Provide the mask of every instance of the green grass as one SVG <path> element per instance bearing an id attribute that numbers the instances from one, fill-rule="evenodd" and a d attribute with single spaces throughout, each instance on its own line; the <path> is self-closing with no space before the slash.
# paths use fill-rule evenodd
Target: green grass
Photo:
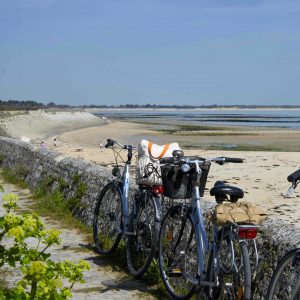
<path id="1" fill-rule="evenodd" d="M 2 163 L 5 158 L 5 156 L 0 154 L 0 165 Z M 0 133 L 0 135 L 1 135 L 1 134 Z"/>
<path id="2" fill-rule="evenodd" d="M 3 168 L 2 171 L 2 175 L 4 179 L 8 182 L 16 185 L 22 188 L 26 188 L 29 186 L 28 185 L 25 180 L 25 179 L 29 172 L 28 168 L 24 166 L 17 166 L 19 167 L 11 168 Z"/>
<path id="3" fill-rule="evenodd" d="M 32 203 L 30 208 L 43 216 L 48 216 L 55 220 L 59 221 L 64 220 L 62 225 L 67 228 L 73 227 L 90 236 L 90 229 L 84 223 L 73 217 L 75 210 L 80 208 L 80 200 L 84 195 L 86 191 L 86 185 L 81 182 L 77 182 L 77 188 L 74 196 L 68 199 L 64 196 L 63 192 L 65 188 L 70 187 L 63 179 L 52 176 L 48 176 L 41 179 L 32 192 Z M 28 174 L 28 170 L 21 166 L 16 168 L 2 168 L 2 176 L 5 181 L 16 185 L 22 188 L 28 188 L 28 184 L 24 181 Z M 58 182 L 58 187 L 52 191 L 52 187 L 55 182 Z M 72 206 L 76 204 L 76 208 Z"/>

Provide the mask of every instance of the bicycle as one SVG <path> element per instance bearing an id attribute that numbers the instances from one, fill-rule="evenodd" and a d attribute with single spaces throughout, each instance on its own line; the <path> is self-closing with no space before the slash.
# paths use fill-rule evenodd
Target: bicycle
<path id="1" fill-rule="evenodd" d="M 162 177 L 165 196 L 175 198 L 185 199 L 183 203 L 176 204 L 169 209 L 162 220 L 159 236 L 159 264 L 161 276 L 164 284 L 170 296 L 176 299 L 189 299 L 196 291 L 205 299 L 242 299 L 249 300 L 251 296 L 251 276 L 250 263 L 246 240 L 251 240 L 256 237 L 258 226 L 247 224 L 243 225 L 231 224 L 220 226 L 214 224 L 209 232 L 211 237 L 208 237 L 202 213 L 201 205 L 208 173 L 212 161 L 222 165 L 226 162 L 242 163 L 244 159 L 223 157 L 208 158 L 194 157 L 184 157 L 182 153 L 174 152 L 173 157 L 161 159 Z M 216 182 L 215 186 L 211 189 L 210 194 L 216 198 L 217 203 L 222 203 L 230 197 L 229 201 L 234 202 L 243 197 L 243 191 L 236 187 L 226 185 L 222 182 Z M 185 202 L 190 199 L 190 203 Z"/>
<path id="2" fill-rule="evenodd" d="M 116 165 L 112 171 L 113 177 L 112 181 L 105 186 L 101 192 L 95 207 L 93 223 L 93 236 L 97 252 L 101 254 L 111 254 L 118 246 L 123 235 L 126 237 L 126 249 L 127 265 L 130 273 L 136 277 L 140 277 L 147 271 L 156 252 L 158 231 L 161 210 L 162 186 L 145 186 L 139 185 L 138 190 L 134 197 L 133 206 L 130 214 L 129 211 L 129 192 L 130 176 L 129 172 L 133 153 L 137 148 L 130 145 L 123 145 L 113 139 L 108 139 L 105 148 L 112 148 L 115 157 Z M 118 162 L 118 158 L 122 158 L 120 154 L 122 150 L 127 150 L 127 159 L 124 163 L 123 173 L 121 174 Z M 114 146 L 118 146 L 120 150 L 118 152 Z"/>
<path id="3" fill-rule="evenodd" d="M 296 248 L 289 251 L 280 259 L 276 268 L 272 276 L 268 289 L 267 293 L 266 300 L 300 300 L 300 248 Z M 299 169 L 287 177 L 287 180 L 292 183 L 291 187 L 287 190 L 286 196 L 291 196 L 293 192 L 296 188 L 300 181 L 300 169 Z"/>

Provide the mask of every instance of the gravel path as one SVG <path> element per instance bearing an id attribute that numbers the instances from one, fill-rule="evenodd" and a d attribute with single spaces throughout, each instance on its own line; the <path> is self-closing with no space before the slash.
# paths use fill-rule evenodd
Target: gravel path
<path id="1" fill-rule="evenodd" d="M 149 290 L 143 282 L 134 279 L 123 272 L 116 271 L 110 266 L 108 261 L 100 257 L 91 250 L 83 234 L 77 230 L 64 228 L 61 223 L 53 221 L 46 217 L 40 217 L 48 228 L 58 228 L 61 232 L 62 242 L 60 246 L 51 247 L 49 251 L 53 259 L 57 261 L 67 259 L 74 261 L 85 260 L 90 263 L 91 269 L 84 274 L 85 284 L 76 283 L 74 287 L 73 291 L 73 299 L 87 299 L 91 300 L 106 299 L 155 299 L 149 294 Z M 12 185 L 4 183 L 0 181 L 4 188 L 6 193 L 14 193 L 18 195 L 20 200 L 19 203 L 20 207 L 26 209 L 30 204 L 30 192 L 27 190 L 22 190 Z M 17 276 L 17 273 L 9 276 L 9 282 L 13 282 Z M 3 215 L 3 209 L 1 205 L 0 210 L 0 214 Z"/>

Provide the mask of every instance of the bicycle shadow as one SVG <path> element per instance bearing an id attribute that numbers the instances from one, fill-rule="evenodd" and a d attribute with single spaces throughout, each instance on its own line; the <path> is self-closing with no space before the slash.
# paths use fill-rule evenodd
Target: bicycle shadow
<path id="1" fill-rule="evenodd" d="M 101 283 L 104 287 L 99 290 L 100 294 L 106 293 L 112 291 L 124 290 L 129 291 L 136 291 L 146 293 L 150 295 L 153 293 L 153 289 L 147 285 L 141 280 L 135 278 L 130 275 L 126 275 L 126 253 L 125 249 L 118 249 L 110 255 L 103 255 L 97 254 L 95 247 L 91 244 L 79 244 L 80 247 L 93 251 L 95 254 L 95 256 L 90 256 L 84 259 L 100 267 L 109 267 L 112 272 L 121 272 L 119 278 L 110 279 L 102 281 Z"/>
<path id="2" fill-rule="evenodd" d="M 85 259 L 101 267 L 111 267 L 113 271 L 120 271 L 124 272 L 125 269 L 126 271 L 126 254 L 125 249 L 116 249 L 113 253 L 105 255 L 98 254 L 95 247 L 91 244 L 79 244 L 80 247 L 91 251 L 96 255 L 87 258 Z"/>
<path id="3" fill-rule="evenodd" d="M 116 290 L 138 291 L 146 293 L 149 293 L 151 290 L 143 283 L 139 280 L 132 278 L 128 276 L 126 276 L 119 279 L 111 279 L 102 281 L 101 284 L 105 286 L 107 288 L 102 289 L 100 293 L 105 293 L 109 291 Z"/>

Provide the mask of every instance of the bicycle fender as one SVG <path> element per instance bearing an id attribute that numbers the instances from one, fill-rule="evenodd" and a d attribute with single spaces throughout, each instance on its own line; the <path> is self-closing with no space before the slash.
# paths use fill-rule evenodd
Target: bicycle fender
<path id="1" fill-rule="evenodd" d="M 154 197 L 153 195 L 153 198 L 154 202 L 153 200 L 155 206 L 155 210 L 156 214 L 155 219 L 156 222 L 160 222 L 162 218 L 162 213 L 161 198 L 159 197 Z"/>

